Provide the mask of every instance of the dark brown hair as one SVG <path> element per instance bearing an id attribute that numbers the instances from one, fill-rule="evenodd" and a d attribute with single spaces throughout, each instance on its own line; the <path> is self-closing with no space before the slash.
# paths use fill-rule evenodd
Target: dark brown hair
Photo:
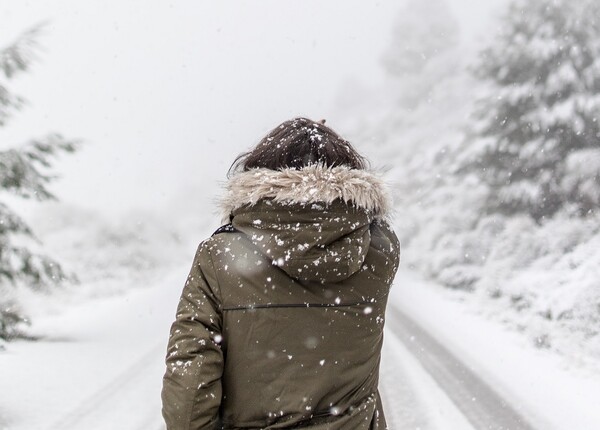
<path id="1" fill-rule="evenodd" d="M 298 117 L 284 122 L 272 130 L 251 150 L 238 156 L 229 169 L 229 174 L 238 171 L 247 171 L 254 168 L 265 168 L 273 170 L 280 170 L 286 168 L 298 169 L 311 164 L 321 164 L 328 167 L 345 166 L 354 169 L 365 169 L 368 164 L 367 160 L 356 151 L 349 142 L 342 138 L 330 128 L 324 125 L 325 120 L 318 122 L 302 117 Z"/>

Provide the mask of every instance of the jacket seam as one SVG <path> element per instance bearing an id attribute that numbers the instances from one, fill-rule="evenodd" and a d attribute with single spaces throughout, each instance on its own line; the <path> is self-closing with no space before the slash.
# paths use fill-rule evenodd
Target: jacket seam
<path id="1" fill-rule="evenodd" d="M 350 307 L 373 304 L 378 302 L 380 298 L 375 298 L 373 300 L 339 304 L 333 303 L 300 303 L 278 304 L 271 304 L 273 303 L 242 306 L 235 306 L 223 307 L 221 311 L 257 310 L 256 309 L 285 308 L 339 308 Z"/>
<path id="2" fill-rule="evenodd" d="M 222 309 L 222 304 L 221 291 L 218 279 L 214 267 L 214 263 L 212 259 L 212 256 L 208 250 L 206 250 L 209 260 L 211 268 L 213 272 L 216 285 L 218 292 L 218 297 L 219 301 L 218 305 L 219 309 Z M 190 403 L 190 409 L 188 414 L 187 426 L 187 430 L 192 430 L 192 417 L 194 412 L 194 408 L 197 404 L 197 400 L 196 396 L 198 393 L 197 390 Z M 195 378 L 195 382 L 194 386 L 197 387 L 202 376 L 202 372 L 199 371 Z M 202 274 L 206 281 L 207 286 L 212 289 L 212 288 L 206 277 L 203 272 Z M 205 362 L 203 356 L 198 356 L 202 360 L 201 363 Z M 202 270 L 202 268 L 199 269 Z M 222 326 L 221 329 L 222 332 Z"/>
<path id="3" fill-rule="evenodd" d="M 212 255 L 207 249 L 207 251 L 209 258 L 212 271 L 214 275 L 215 280 L 218 293 L 218 297 L 219 301 L 218 306 L 219 310 L 223 311 L 223 304 L 222 293 L 220 283 L 218 277 L 217 272 L 215 269 L 215 267 Z"/>
<path id="4" fill-rule="evenodd" d="M 192 430 L 192 418 L 194 411 L 194 407 L 197 405 L 196 396 L 198 394 L 197 390 L 195 394 L 193 397 L 191 402 L 190 403 L 190 407 L 188 415 L 187 424 L 187 430 Z M 195 382 L 194 386 L 198 387 L 202 374 L 201 372 L 198 372 L 197 376 L 196 374 Z M 204 358 L 205 357 L 198 357 L 201 358 L 203 364 Z M 200 368 L 202 367 L 201 365 Z"/>

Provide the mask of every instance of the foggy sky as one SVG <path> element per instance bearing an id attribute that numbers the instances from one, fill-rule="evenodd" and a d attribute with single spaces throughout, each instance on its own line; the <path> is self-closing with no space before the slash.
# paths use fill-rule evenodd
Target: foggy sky
<path id="1" fill-rule="evenodd" d="M 224 180 L 227 168 L 236 155 L 254 145 L 269 129 L 291 116 L 304 115 L 315 119 L 326 118 L 335 129 L 336 113 L 333 101 L 342 82 L 357 81 L 373 87 L 384 81 L 380 60 L 390 38 L 391 25 L 403 2 L 391 0 L 297 1 L 267 0 L 253 1 L 136 1 L 116 2 L 64 0 L 51 2 L 11 0 L 0 5 L 0 44 L 4 46 L 25 29 L 39 22 L 47 22 L 41 40 L 44 49 L 31 72 L 14 80 L 10 88 L 27 98 L 30 105 L 0 131 L 0 147 L 6 147 L 53 130 L 86 141 L 80 153 L 62 157 L 56 166 L 62 178 L 51 187 L 63 201 L 106 212 L 121 212 L 137 207 L 160 209 L 184 198 L 196 203 L 192 207 L 214 211 L 213 199 L 218 195 L 217 183 Z M 490 30 L 493 8 L 503 1 L 449 0 L 461 24 L 463 39 L 467 42 Z"/>

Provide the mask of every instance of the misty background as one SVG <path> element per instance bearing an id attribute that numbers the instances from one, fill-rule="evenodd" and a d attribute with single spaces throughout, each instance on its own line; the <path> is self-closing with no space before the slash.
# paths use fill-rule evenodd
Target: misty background
<path id="1" fill-rule="evenodd" d="M 23 44 L 27 54 L 11 76 L 10 55 L 0 58 L 0 179 L 0 429 L 32 428 L 23 401 L 56 393 L 85 398 L 73 385 L 48 374 L 43 389 L 35 391 L 20 382 L 34 380 L 8 369 L 29 370 L 40 356 L 57 370 L 73 359 L 74 382 L 103 356 L 104 342 L 116 342 L 116 352 L 98 381 L 152 343 L 163 342 L 196 245 L 222 224 L 217 202 L 231 162 L 282 121 L 298 116 L 324 120 L 365 155 L 390 186 L 396 210 L 392 223 L 402 243 L 400 283 L 410 289 L 413 276 L 431 285 L 431 302 L 458 303 L 483 320 L 517 335 L 534 352 L 560 361 L 562 367 L 600 376 L 600 124 L 600 7 L 591 0 L 426 0 L 337 2 L 262 0 L 254 2 L 140 1 L 115 2 L 59 0 L 53 2 L 8 0 L 0 3 L 0 50 Z M 49 402 L 32 420 L 71 408 Z M 441 312 L 419 300 L 423 316 Z M 473 326 L 458 334 L 468 339 Z M 145 318 L 152 324 L 133 327 Z M 152 354 L 162 356 L 161 343 Z"/>
<path id="2" fill-rule="evenodd" d="M 2 45 L 8 44 L 27 28 L 46 22 L 40 37 L 39 59 L 30 72 L 15 79 L 12 87 L 30 103 L 1 130 L 3 142 L 12 143 L 53 129 L 86 142 L 77 155 L 59 160 L 56 165 L 61 177 L 52 187 L 63 201 L 103 212 L 120 213 L 138 207 L 161 210 L 177 201 L 195 205 L 194 210 L 211 211 L 218 180 L 222 180 L 234 157 L 254 145 L 266 132 L 287 118 L 299 115 L 326 119 L 341 133 L 348 132 L 342 124 L 346 117 L 335 102 L 349 91 L 368 91 L 381 85 L 386 77 L 380 63 L 392 37 L 391 29 L 403 2 L 345 2 L 343 9 L 336 2 L 283 2 L 265 0 L 255 4 L 238 1 L 218 3 L 200 2 L 154 2 L 132 1 L 115 3 L 63 1 L 53 2 L 2 2 Z M 448 3 L 461 25 L 461 40 L 471 47 L 494 26 L 490 22 L 495 2 L 456 0 Z M 372 153 L 370 142 L 355 142 L 362 151 Z M 356 102 L 357 113 L 361 113 L 361 102 Z"/>

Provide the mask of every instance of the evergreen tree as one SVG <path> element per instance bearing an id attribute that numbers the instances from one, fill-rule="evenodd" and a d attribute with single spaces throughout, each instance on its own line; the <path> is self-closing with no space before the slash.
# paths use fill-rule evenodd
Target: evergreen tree
<path id="1" fill-rule="evenodd" d="M 447 78 L 453 76 L 461 60 L 456 51 L 459 44 L 459 26 L 452 12 L 444 0 L 409 0 L 397 17 L 393 25 L 391 41 L 382 58 L 383 66 L 394 81 L 393 86 L 397 95 L 398 108 L 412 110 L 429 100 L 436 86 L 442 85 Z"/>
<path id="2" fill-rule="evenodd" d="M 27 320 L 20 312 L 17 304 L 8 292 L 11 287 L 22 285 L 38 290 L 58 284 L 68 278 L 59 264 L 47 256 L 36 253 L 27 244 L 37 240 L 26 222 L 4 202 L 0 202 L 0 339 L 8 340 L 23 334 L 19 327 Z M 55 198 L 48 188 L 48 184 L 55 178 L 50 172 L 53 158 L 62 152 L 74 152 L 79 142 L 66 139 L 59 134 L 50 134 L 42 138 L 31 140 L 19 146 L 0 149 L 0 193 L 11 194 L 23 198 L 41 201 Z M 20 73 L 27 71 L 31 65 L 37 49 L 37 38 L 41 27 L 37 27 L 22 34 L 15 42 L 0 50 L 0 127 L 4 126 L 9 118 L 23 106 L 23 99 L 9 91 L 7 83 Z"/>
<path id="3" fill-rule="evenodd" d="M 458 43 L 458 25 L 445 0 L 409 0 L 395 20 L 392 31 L 392 39 L 383 60 L 384 66 L 391 75 L 402 77 L 406 75 L 415 74 L 422 72 L 426 64 L 433 58 L 454 46 Z"/>
<path id="4" fill-rule="evenodd" d="M 511 4 L 495 43 L 484 52 L 475 70 L 477 76 L 489 84 L 476 112 L 477 122 L 474 131 L 477 137 L 472 153 L 463 161 L 463 171 L 474 172 L 491 188 L 487 204 L 488 211 L 508 214 L 527 213 L 539 222 L 563 209 L 581 217 L 599 209 L 600 200 L 600 3 L 596 0 L 516 0 Z"/>

